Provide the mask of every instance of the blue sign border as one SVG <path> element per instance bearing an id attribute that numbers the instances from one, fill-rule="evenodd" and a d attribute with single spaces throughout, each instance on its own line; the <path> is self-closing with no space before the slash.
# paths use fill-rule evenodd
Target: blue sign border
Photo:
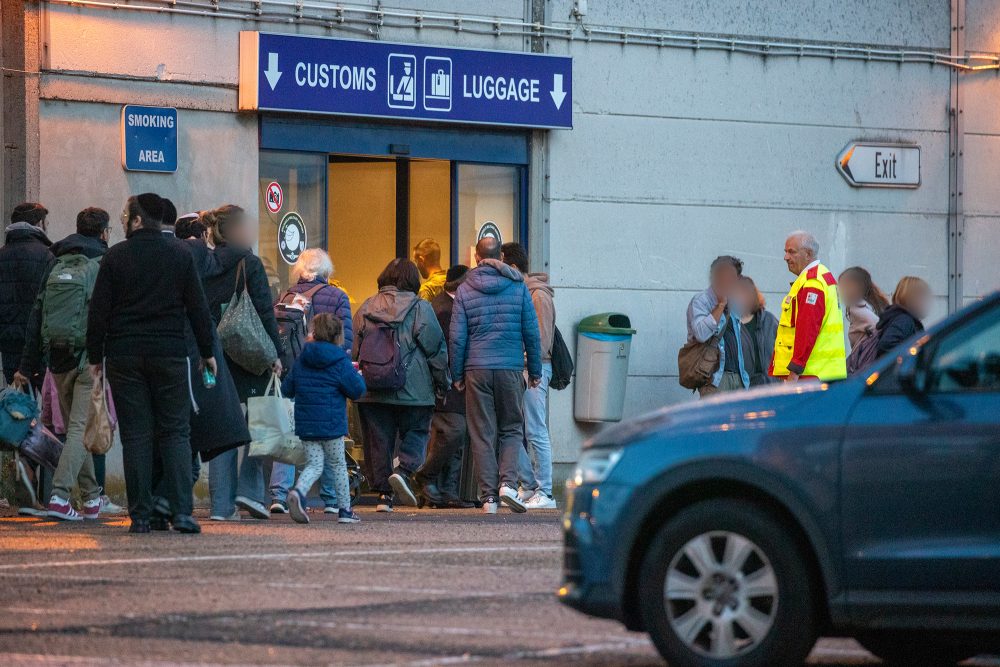
<path id="1" fill-rule="evenodd" d="M 374 118 L 448 124 L 545 129 L 572 129 L 573 107 L 572 56 L 504 50 L 492 50 L 419 44 L 252 31 L 242 31 L 241 35 L 240 62 L 240 109 L 246 111 L 264 111 L 362 118 Z M 308 44 L 326 44 L 325 51 L 336 50 L 336 44 L 356 45 L 354 66 L 368 65 L 372 50 L 383 58 L 399 49 L 416 56 L 419 60 L 441 58 L 455 52 L 465 54 L 482 66 L 506 60 L 508 65 L 518 60 L 520 66 L 512 76 L 528 76 L 537 73 L 538 64 L 548 60 L 540 73 L 548 78 L 559 74 L 564 97 L 559 107 L 547 113 L 548 118 L 537 122 L 530 120 L 531 112 L 523 112 L 523 122 L 517 118 L 517 113 L 498 114 L 498 118 L 470 118 L 454 110 L 454 93 L 449 110 L 427 109 L 424 93 L 417 96 L 417 101 L 424 101 L 423 108 L 388 110 L 385 105 L 371 112 L 349 107 L 362 105 L 358 102 L 345 104 L 342 109 L 324 109 L 322 102 L 308 99 L 301 104 L 288 104 L 288 94 L 276 93 L 270 88 L 265 73 L 269 70 L 268 54 L 276 52 L 286 59 L 294 53 L 310 53 Z M 547 83 L 539 91 L 547 101 L 556 89 L 554 79 L 551 91 Z M 279 72 L 290 80 L 295 73 L 282 62 Z M 274 42 L 296 43 L 292 46 L 278 46 Z M 451 84 L 452 92 L 458 75 L 456 71 Z M 361 91 L 360 95 L 369 94 L 375 91 Z M 379 68 L 380 75 L 389 73 Z M 286 99 L 267 100 L 281 96 Z M 500 106 L 511 102 L 499 101 Z M 307 90 L 303 97 L 311 97 Z M 324 59 L 313 59 L 319 64 Z M 536 69 L 532 71 L 532 60 Z"/>
<path id="2" fill-rule="evenodd" d="M 121 119 L 122 163 L 123 170 L 148 173 L 164 173 L 171 174 L 176 172 L 180 163 L 179 154 L 178 136 L 179 124 L 179 115 L 176 107 L 168 107 L 126 104 L 122 106 Z M 172 142 L 172 150 L 173 164 L 172 168 L 162 168 L 164 169 L 136 167 L 129 166 L 129 137 L 133 136 L 132 141 L 140 141 L 136 133 L 145 128 L 136 128 L 130 136 L 126 123 L 126 117 L 130 110 L 163 112 L 168 111 L 173 112 L 174 128 L 153 128 L 158 131 L 162 130 L 164 137 L 168 142 Z"/>

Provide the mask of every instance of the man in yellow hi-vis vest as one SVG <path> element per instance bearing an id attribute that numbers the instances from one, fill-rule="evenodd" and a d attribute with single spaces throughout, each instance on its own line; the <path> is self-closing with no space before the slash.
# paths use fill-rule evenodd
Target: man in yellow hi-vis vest
<path id="1" fill-rule="evenodd" d="M 811 233 L 799 231 L 791 234 L 786 241 L 784 258 L 790 271 L 797 276 L 782 304 L 773 358 L 769 374 L 790 381 L 801 379 L 838 380 L 846 377 L 846 356 L 842 314 L 834 275 L 818 260 L 819 244 Z"/>

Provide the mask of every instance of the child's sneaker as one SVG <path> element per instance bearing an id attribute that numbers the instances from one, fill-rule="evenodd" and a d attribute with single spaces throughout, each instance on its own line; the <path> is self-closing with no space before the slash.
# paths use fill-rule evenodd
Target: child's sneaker
<path id="1" fill-rule="evenodd" d="M 361 520 L 360 516 L 355 513 L 352 509 L 345 509 L 341 508 L 339 511 L 338 523 L 347 524 L 359 523 Z"/>
<path id="2" fill-rule="evenodd" d="M 298 491 L 293 489 L 288 493 L 288 503 L 290 515 L 295 522 L 307 525 L 310 521 L 302 496 Z"/>
<path id="3" fill-rule="evenodd" d="M 83 504 L 81 513 L 84 519 L 89 520 L 97 520 L 101 511 L 102 505 L 102 501 L 101 497 L 97 497 Z"/>
<path id="4" fill-rule="evenodd" d="M 391 495 L 381 494 L 379 497 L 378 503 L 376 507 L 376 512 L 385 513 L 390 513 L 394 511 L 393 504 L 393 499 Z"/>
<path id="5" fill-rule="evenodd" d="M 81 521 L 83 518 L 73 507 L 69 500 L 53 495 L 50 499 L 47 508 L 47 513 L 48 517 L 69 521 Z"/>

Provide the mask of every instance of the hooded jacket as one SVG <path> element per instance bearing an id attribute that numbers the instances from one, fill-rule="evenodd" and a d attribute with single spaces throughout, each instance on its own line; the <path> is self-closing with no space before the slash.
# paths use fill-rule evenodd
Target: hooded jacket
<path id="1" fill-rule="evenodd" d="M 337 346 L 327 342 L 311 342 L 306 345 L 282 383 L 282 391 L 285 397 L 294 399 L 295 423 L 295 434 L 304 440 L 327 440 L 339 438 L 348 434 L 346 399 L 357 400 L 364 394 L 366 389 L 363 379 L 353 366 L 346 352 Z"/>
<path id="2" fill-rule="evenodd" d="M 55 258 L 44 270 L 37 296 L 26 327 L 25 344 L 20 364 L 20 372 L 27 376 L 41 370 L 43 353 L 41 335 L 44 288 L 55 262 Z M 101 238 L 89 237 L 78 233 L 74 233 L 51 246 L 51 251 L 56 259 L 65 255 L 79 254 L 91 259 L 103 256 L 108 250 L 108 246 Z M 81 360 L 58 350 L 53 350 L 46 361 L 49 369 L 54 373 L 62 373 L 70 371 L 78 365 Z"/>
<path id="3" fill-rule="evenodd" d="M 314 316 L 324 313 L 332 314 L 342 321 L 344 332 L 344 348 L 349 354 L 352 349 L 354 336 L 350 301 L 347 294 L 336 286 L 330 285 L 318 279 L 311 281 L 301 280 L 289 288 L 288 292 L 302 294 L 319 285 L 325 286 L 316 292 L 312 299 L 312 312 Z"/>
<path id="4" fill-rule="evenodd" d="M 507 370 L 519 371 L 525 368 L 525 354 L 530 378 L 541 378 L 541 350 L 538 320 L 531 296 L 520 271 L 494 259 L 487 259 L 468 272 L 465 282 L 459 287 L 453 308 L 450 337 L 452 374 L 456 382 L 463 380 L 466 369 Z"/>
<path id="5" fill-rule="evenodd" d="M 902 307 L 894 304 L 888 307 L 882 314 L 876 327 L 879 336 L 879 340 L 877 348 L 879 356 L 887 353 L 899 344 L 916 333 L 924 330 L 922 323 Z"/>
<path id="6" fill-rule="evenodd" d="M 365 301 L 354 316 L 354 328 L 355 336 L 352 356 L 355 361 L 359 360 L 360 347 L 369 328 L 375 323 L 393 324 L 397 329 L 398 341 L 406 371 L 406 383 L 400 391 L 370 390 L 360 401 L 413 406 L 431 406 L 435 404 L 435 394 L 444 394 L 450 384 L 448 372 L 448 353 L 444 335 L 430 303 L 420 298 L 415 294 L 390 286 L 383 288 L 374 296 Z"/>
<path id="7" fill-rule="evenodd" d="M 16 222 L 6 228 L 5 244 L 0 250 L 0 351 L 5 356 L 4 367 L 16 368 L 25 344 L 25 332 L 39 288 L 53 259 L 50 249 L 51 243 L 42 229 L 26 222 Z"/>
<path id="8" fill-rule="evenodd" d="M 551 362 L 554 337 L 555 322 L 554 291 L 549 282 L 549 273 L 530 273 L 525 276 L 525 283 L 528 288 L 535 309 L 539 327 L 542 362 Z"/>

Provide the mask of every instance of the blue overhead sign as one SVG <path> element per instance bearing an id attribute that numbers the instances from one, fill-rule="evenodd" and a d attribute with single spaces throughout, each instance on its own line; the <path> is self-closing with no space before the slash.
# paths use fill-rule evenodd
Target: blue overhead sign
<path id="1" fill-rule="evenodd" d="M 125 105 L 122 111 L 122 162 L 125 169 L 135 171 L 168 172 L 176 172 L 178 161 L 177 134 L 177 112 L 174 108 Z"/>
<path id="2" fill-rule="evenodd" d="M 463 49 L 254 32 L 240 32 L 240 109 L 279 111 L 545 128 L 572 128 L 572 61 L 570 57 L 512 52 Z"/>

